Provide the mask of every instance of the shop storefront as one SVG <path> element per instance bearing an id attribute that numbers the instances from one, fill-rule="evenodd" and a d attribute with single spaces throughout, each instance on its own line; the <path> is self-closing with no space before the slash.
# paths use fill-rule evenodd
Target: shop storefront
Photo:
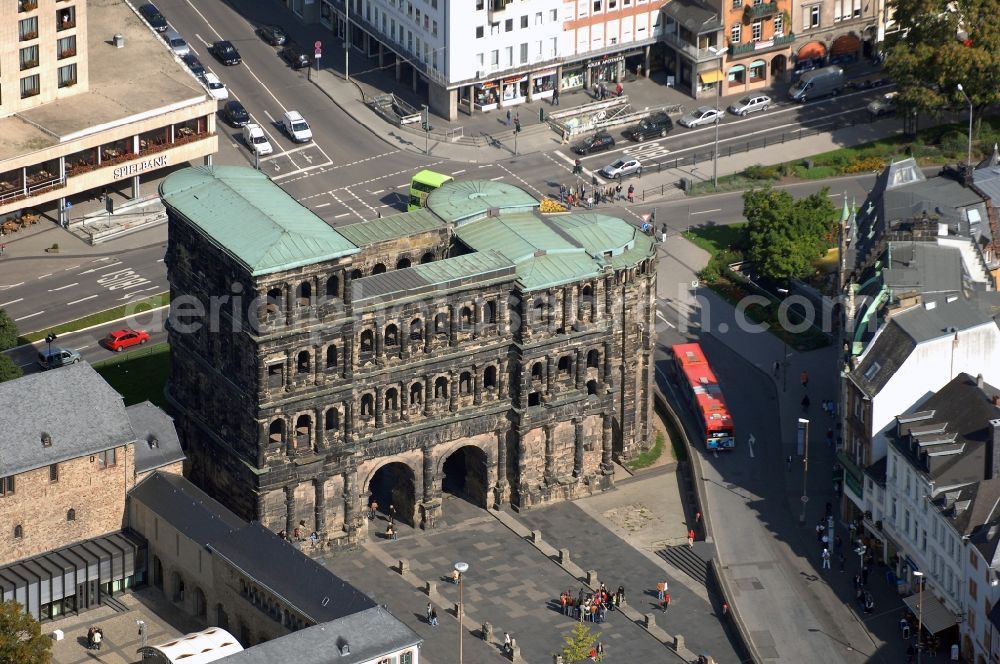
<path id="1" fill-rule="evenodd" d="M 526 102 L 527 90 L 527 75 L 518 75 L 502 79 L 501 84 L 502 95 L 501 96 L 501 106 L 508 106 L 520 104 Z"/>
<path id="2" fill-rule="evenodd" d="M 532 87 L 531 90 L 531 96 L 533 100 L 551 98 L 553 95 L 556 83 L 556 70 L 552 69 L 531 74 Z"/>
<path id="3" fill-rule="evenodd" d="M 474 85 L 475 93 L 475 109 L 483 112 L 494 110 L 498 107 L 499 102 L 498 93 L 499 88 L 496 82 L 486 82 Z"/>
<path id="4" fill-rule="evenodd" d="M 625 54 L 618 54 L 607 56 L 587 63 L 587 67 L 590 71 L 590 86 L 604 82 L 617 82 L 620 80 L 619 73 L 619 68 L 623 66 L 625 58 Z"/>
<path id="5" fill-rule="evenodd" d="M 586 69 L 583 63 L 576 63 L 578 64 L 565 66 L 562 71 L 562 75 L 560 85 L 560 91 L 573 90 L 583 88 L 586 83 L 585 73 Z"/>

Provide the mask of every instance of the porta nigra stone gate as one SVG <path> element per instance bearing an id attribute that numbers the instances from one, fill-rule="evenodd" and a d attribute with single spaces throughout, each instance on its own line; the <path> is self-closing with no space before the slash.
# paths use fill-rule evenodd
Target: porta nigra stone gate
<path id="1" fill-rule="evenodd" d="M 392 503 L 401 522 L 432 528 L 442 511 L 442 492 L 455 492 L 484 507 L 508 504 L 520 509 L 612 488 L 614 459 L 627 460 L 649 446 L 656 251 L 652 239 L 622 220 L 594 213 L 541 214 L 536 200 L 521 189 L 497 181 L 452 182 L 431 193 L 424 209 L 334 229 L 253 169 L 219 166 L 184 169 L 169 176 L 159 188 L 169 216 L 168 268 L 172 302 L 169 330 L 172 357 L 168 396 L 179 413 L 177 424 L 189 458 L 189 478 L 237 513 L 278 532 L 317 533 L 320 544 L 348 545 L 368 536 L 367 505 L 373 497 L 386 509 Z"/>

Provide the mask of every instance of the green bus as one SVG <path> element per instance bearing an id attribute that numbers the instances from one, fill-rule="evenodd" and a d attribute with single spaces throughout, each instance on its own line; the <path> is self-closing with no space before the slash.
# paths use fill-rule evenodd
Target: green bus
<path id="1" fill-rule="evenodd" d="M 451 176 L 439 173 L 429 170 L 421 170 L 413 176 L 410 186 L 409 195 L 408 212 L 425 207 L 428 194 L 443 185 L 455 179 Z"/>

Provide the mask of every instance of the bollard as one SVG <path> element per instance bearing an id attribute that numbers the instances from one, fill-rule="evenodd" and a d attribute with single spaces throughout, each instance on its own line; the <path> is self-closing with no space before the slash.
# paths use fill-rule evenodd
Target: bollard
<path id="1" fill-rule="evenodd" d="M 493 627 L 490 622 L 483 622 L 481 626 L 481 638 L 489 644 L 492 640 Z"/>
<path id="2" fill-rule="evenodd" d="M 461 604 L 457 603 L 453 603 L 453 613 L 456 618 L 458 618 L 460 614 L 461 612 L 462 614 L 461 608 Z"/>
<path id="3" fill-rule="evenodd" d="M 512 640 L 512 646 L 509 655 L 510 660 L 515 664 L 522 662 L 519 646 Z"/>
<path id="4" fill-rule="evenodd" d="M 643 625 L 647 630 L 654 628 L 656 624 L 654 615 L 650 613 L 644 614 Z"/>
<path id="5" fill-rule="evenodd" d="M 559 564 L 564 565 L 568 564 L 570 561 L 570 555 L 569 550 L 564 548 L 558 551 L 558 560 Z"/>
<path id="6" fill-rule="evenodd" d="M 408 560 L 400 559 L 398 562 L 398 571 L 401 575 L 405 575 L 406 573 L 410 572 L 410 566 Z"/>
<path id="7" fill-rule="evenodd" d="M 436 592 L 436 582 L 430 581 L 425 582 L 425 592 L 429 597 Z"/>
<path id="8" fill-rule="evenodd" d="M 558 654 L 554 654 L 553 657 L 553 664 L 563 664 L 563 659 L 562 655 Z"/>
<path id="9" fill-rule="evenodd" d="M 542 534 L 540 530 L 532 530 L 530 534 L 530 540 L 532 543 L 539 544 L 542 542 Z"/>
<path id="10" fill-rule="evenodd" d="M 676 653 L 681 650 L 685 648 L 684 636 L 677 634 L 679 635 L 674 635 L 673 640 L 672 647 Z"/>
<path id="11" fill-rule="evenodd" d="M 599 583 L 597 573 L 595 570 L 588 570 L 586 574 L 586 582 L 588 586 L 595 587 L 599 586 Z"/>

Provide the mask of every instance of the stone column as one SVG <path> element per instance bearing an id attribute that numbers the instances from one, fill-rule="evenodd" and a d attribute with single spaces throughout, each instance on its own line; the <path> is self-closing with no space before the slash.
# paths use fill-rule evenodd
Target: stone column
<path id="1" fill-rule="evenodd" d="M 575 354 L 575 381 L 577 389 L 582 389 L 585 384 L 586 371 L 585 360 L 585 355 L 581 349 L 576 349 Z"/>
<path id="2" fill-rule="evenodd" d="M 610 320 L 614 320 L 615 308 L 614 300 L 615 290 L 615 282 L 614 277 L 610 275 L 605 277 L 605 314 Z M 625 324 L 623 320 L 621 324 Z"/>
<path id="3" fill-rule="evenodd" d="M 452 412 L 457 412 L 458 408 L 458 395 L 459 391 L 454 372 L 449 372 L 448 377 L 449 410 Z"/>
<path id="4" fill-rule="evenodd" d="M 555 482 L 555 453 L 554 424 L 547 424 L 544 426 L 545 440 L 545 468 L 544 473 L 545 481 L 550 484 Z"/>
<path id="5" fill-rule="evenodd" d="M 506 394 L 509 387 L 508 382 L 509 384 L 508 364 L 506 360 L 502 360 L 499 364 L 497 372 L 497 398 L 503 398 Z"/>
<path id="6" fill-rule="evenodd" d="M 258 357 L 257 359 L 258 363 L 256 369 L 258 384 L 258 392 L 265 392 L 270 389 L 268 381 L 268 371 L 266 362 L 262 358 Z"/>
<path id="7" fill-rule="evenodd" d="M 313 359 L 314 384 L 318 386 L 322 384 L 324 378 L 325 360 L 321 346 L 315 346 L 312 353 Z"/>
<path id="8" fill-rule="evenodd" d="M 295 498 L 294 493 L 295 487 L 291 485 L 284 486 L 286 506 L 286 533 L 288 537 L 291 537 L 295 526 Z"/>
<path id="9" fill-rule="evenodd" d="M 574 462 L 573 477 L 579 477 L 583 474 L 584 451 L 584 427 L 582 418 L 577 418 L 573 420 L 575 437 L 574 440 Z"/>
<path id="10" fill-rule="evenodd" d="M 610 340 L 606 340 L 604 343 L 604 348 L 603 352 L 604 356 L 603 369 L 603 375 L 600 377 L 609 385 L 613 384 L 613 372 L 612 368 L 613 346 Z"/>
<path id="11" fill-rule="evenodd" d="M 345 315 L 351 314 L 349 310 L 352 303 L 352 298 L 353 290 L 348 270 L 344 269 L 342 283 L 343 281 L 343 290 L 342 299 L 345 306 Z"/>
<path id="12" fill-rule="evenodd" d="M 501 505 L 507 501 L 509 494 L 507 472 L 507 432 L 503 430 L 497 432 L 497 484 L 494 494 L 494 500 L 495 506 L 498 510 Z"/>
<path id="13" fill-rule="evenodd" d="M 326 513 L 325 476 L 321 476 L 313 480 L 315 501 L 315 523 L 314 528 L 317 533 L 323 533 L 326 529 Z"/>
<path id="14" fill-rule="evenodd" d="M 551 396 L 552 390 L 552 378 L 554 366 L 553 356 L 549 355 L 546 358 L 545 392 L 544 396 L 547 400 Z"/>
<path id="15" fill-rule="evenodd" d="M 562 325 L 564 333 L 570 331 L 573 321 L 573 309 L 574 305 L 573 298 L 573 294 L 576 288 L 572 286 L 562 289 L 562 295 L 563 299 L 562 304 Z"/>
<path id="16" fill-rule="evenodd" d="M 384 401 L 384 389 L 377 387 L 375 391 L 374 407 L 375 415 L 375 425 L 377 429 L 381 429 L 383 425 Z"/>
<path id="17" fill-rule="evenodd" d="M 499 336 L 503 336 L 509 328 L 510 313 L 509 298 L 509 294 L 506 298 L 502 297 L 498 299 L 497 306 L 497 314 L 496 318 L 497 322 L 497 333 Z"/>
<path id="18" fill-rule="evenodd" d="M 601 469 L 606 474 L 613 472 L 612 457 L 612 415 L 605 412 L 602 416 L 602 456 Z"/>
<path id="19" fill-rule="evenodd" d="M 454 305 L 449 305 L 449 345 L 453 347 L 457 345 L 458 341 L 458 320 L 457 307 Z"/>
<path id="20" fill-rule="evenodd" d="M 324 450 L 327 448 L 326 433 L 326 425 L 323 407 L 317 407 L 314 412 L 314 420 L 316 423 L 314 430 L 315 443 L 317 451 Z"/>
<path id="21" fill-rule="evenodd" d="M 482 401 L 482 379 L 481 374 L 483 370 L 481 366 L 473 365 L 472 371 L 474 405 L 480 405 Z"/>
<path id="22" fill-rule="evenodd" d="M 342 344 L 343 354 L 343 368 L 342 375 L 345 377 L 350 377 L 353 373 L 353 359 L 354 349 L 353 338 L 344 338 Z"/>
<path id="23" fill-rule="evenodd" d="M 404 421 L 409 419 L 409 392 L 410 388 L 409 384 L 405 383 L 401 386 L 400 393 L 400 400 L 401 416 Z"/>
<path id="24" fill-rule="evenodd" d="M 357 531 L 356 516 L 357 488 L 357 468 L 349 468 L 343 473 L 344 495 L 343 493 L 344 507 L 344 530 L 350 535 Z"/>
<path id="25" fill-rule="evenodd" d="M 429 376 L 425 377 L 424 402 L 424 414 L 429 415 L 431 411 L 431 404 L 434 399 L 433 384 L 433 378 Z"/>
<path id="26" fill-rule="evenodd" d="M 345 441 L 348 445 L 352 445 L 355 441 L 354 430 L 354 414 L 353 401 L 345 401 L 344 422 L 344 431 Z"/>
<path id="27" fill-rule="evenodd" d="M 423 492 L 423 502 L 430 502 L 434 496 L 434 468 L 432 451 L 430 446 L 426 446 L 422 448 Z"/>
<path id="28" fill-rule="evenodd" d="M 424 334 L 424 352 L 429 353 L 432 348 L 432 343 L 434 332 L 434 314 L 431 314 L 429 318 L 424 321 L 424 325 L 425 329 Z"/>
<path id="29" fill-rule="evenodd" d="M 285 354 L 285 391 L 288 392 L 292 391 L 293 387 L 294 365 L 294 360 L 292 351 L 286 349 Z"/>
<path id="30" fill-rule="evenodd" d="M 385 326 L 379 326 L 376 322 L 376 326 L 374 332 L 374 353 L 376 361 L 382 361 L 384 352 L 384 334 Z"/>

